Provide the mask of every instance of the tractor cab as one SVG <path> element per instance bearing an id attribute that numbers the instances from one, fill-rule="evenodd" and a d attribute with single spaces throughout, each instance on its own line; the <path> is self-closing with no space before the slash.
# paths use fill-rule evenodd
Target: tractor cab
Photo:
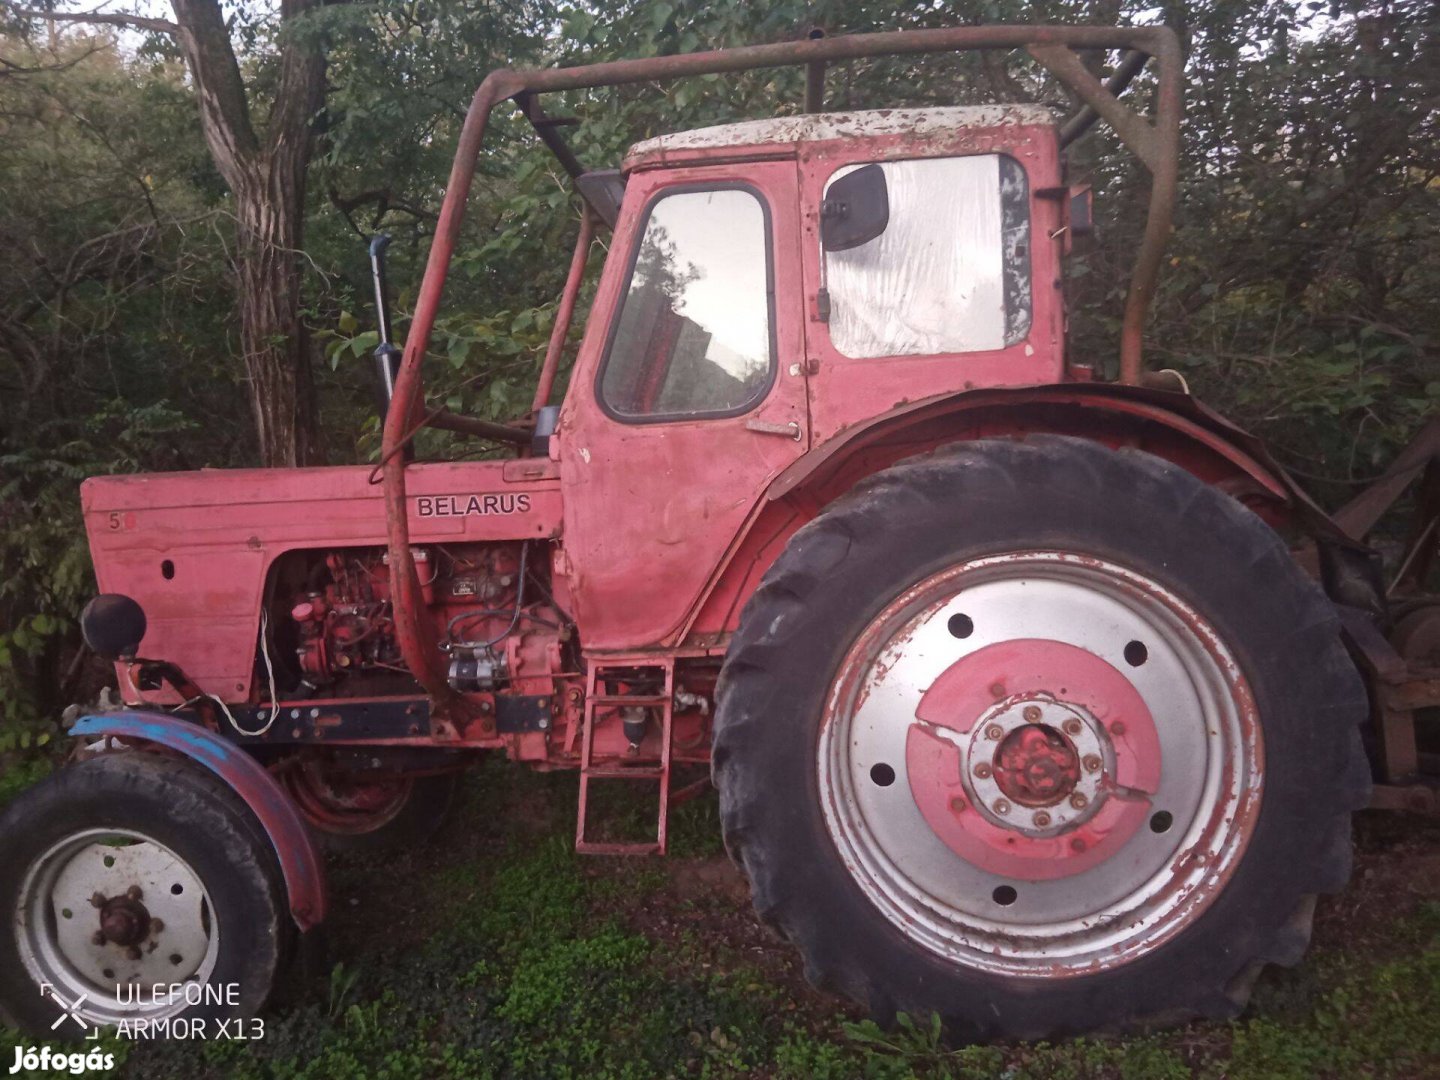
<path id="1" fill-rule="evenodd" d="M 1056 127 L 1044 107 L 1014 105 L 814 114 L 740 123 L 662 136 L 635 145 L 624 159 L 614 238 L 562 411 L 556 447 L 565 499 L 567 552 L 588 568 L 575 591 L 589 646 L 626 649 L 657 644 L 676 629 L 771 482 L 796 460 L 848 428 L 912 401 L 979 387 L 1034 385 L 1062 380 L 1063 307 L 1057 284 L 1065 236 Z M 636 605 L 637 574 L 650 583 L 650 604 Z M 642 568 L 623 556 L 651 548 Z"/>

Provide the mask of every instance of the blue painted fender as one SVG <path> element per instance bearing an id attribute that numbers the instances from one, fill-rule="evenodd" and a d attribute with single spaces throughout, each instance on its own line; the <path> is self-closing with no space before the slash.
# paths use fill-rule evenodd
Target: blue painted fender
<path id="1" fill-rule="evenodd" d="M 262 765 L 242 749 L 206 729 L 166 714 L 129 710 L 82 716 L 70 729 L 71 736 L 108 736 L 165 747 L 184 755 L 217 775 L 237 793 L 255 814 L 274 847 L 284 877 L 291 914 L 301 931 L 309 931 L 323 921 L 327 908 L 327 890 L 323 864 L 309 832 L 291 799 Z"/>

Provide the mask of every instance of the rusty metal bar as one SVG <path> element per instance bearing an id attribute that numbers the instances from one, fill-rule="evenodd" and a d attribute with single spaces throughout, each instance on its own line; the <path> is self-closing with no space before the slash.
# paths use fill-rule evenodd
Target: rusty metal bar
<path id="1" fill-rule="evenodd" d="M 452 431 L 498 442 L 520 445 L 529 444 L 533 434 L 531 430 L 454 413 L 447 410 L 438 410 L 428 417 L 426 426 Z"/>
<path id="2" fill-rule="evenodd" d="M 1104 84 L 1106 90 L 1117 98 L 1148 62 L 1149 57 L 1142 52 L 1131 51 L 1124 54 L 1114 71 Z M 1069 145 L 1088 131 L 1100 118 L 1100 113 L 1090 106 L 1086 105 L 1062 124 L 1059 133 L 1059 145 L 1063 148 Z"/>
<path id="3" fill-rule="evenodd" d="M 545 114 L 534 94 L 526 92 L 516 96 L 514 100 L 540 139 L 555 156 L 572 179 L 580 177 L 586 169 L 557 129 L 559 123 L 572 121 L 559 121 Z"/>
<path id="4" fill-rule="evenodd" d="M 1360 540 L 1367 534 L 1413 481 L 1421 476 L 1430 463 L 1440 461 L 1440 417 L 1433 417 L 1392 462 L 1381 477 L 1332 515 L 1334 521 L 1352 538 Z"/>
<path id="5" fill-rule="evenodd" d="M 548 404 L 571 323 L 575 306 L 583 279 L 593 235 L 593 220 L 591 211 L 587 207 L 582 214 L 580 228 L 567 277 L 551 333 L 532 405 L 534 413 Z"/>
<path id="6" fill-rule="evenodd" d="M 545 70 L 495 70 L 481 83 L 466 114 L 395 387 L 395 397 L 383 430 L 384 483 L 397 638 L 406 663 L 435 702 L 435 716 L 470 713 L 469 702 L 448 687 L 433 627 L 422 617 L 418 579 L 410 553 L 404 457 L 398 452 L 422 400 L 421 364 L 428 347 L 490 114 L 497 102 L 523 94 L 609 86 L 776 67 L 808 65 L 887 55 L 916 55 L 969 50 L 1039 48 L 1050 59 L 1044 65 L 1105 119 L 1132 118 L 1119 133 L 1126 146 L 1152 164 L 1152 192 L 1147 225 L 1133 276 L 1122 329 L 1121 380 L 1140 382 L 1140 332 L 1155 284 L 1175 201 L 1181 100 L 1181 58 L 1178 38 L 1169 27 L 1068 27 L 1016 25 L 903 31 L 845 36 Z M 1084 77 L 1077 79 L 1055 49 L 1126 49 L 1156 58 L 1160 85 L 1153 127 L 1120 103 L 1072 56 Z"/>
<path id="7" fill-rule="evenodd" d="M 1180 94 L 1180 56 L 1178 39 L 1170 32 L 1154 54 L 1160 65 L 1160 82 L 1155 122 L 1151 123 L 1120 102 L 1108 88 L 1092 75 L 1069 46 L 1048 44 L 1028 46 L 1028 51 L 1041 65 L 1113 127 L 1127 148 L 1139 156 L 1151 173 L 1151 193 L 1145 231 L 1132 274 L 1122 323 L 1120 357 L 1120 382 L 1138 386 L 1143 380 L 1142 342 L 1145 319 L 1158 279 L 1164 247 L 1170 233 L 1178 186 Z"/>
<path id="8" fill-rule="evenodd" d="M 806 67 L 805 99 L 804 108 L 807 113 L 817 113 L 823 111 L 824 95 L 824 84 L 827 65 L 824 60 L 809 62 Z M 823 28 L 815 27 L 808 32 L 808 40 L 816 41 L 824 39 L 826 35 Z"/>

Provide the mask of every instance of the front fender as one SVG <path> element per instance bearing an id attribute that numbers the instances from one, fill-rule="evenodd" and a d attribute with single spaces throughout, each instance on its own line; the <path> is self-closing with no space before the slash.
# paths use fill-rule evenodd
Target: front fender
<path id="1" fill-rule="evenodd" d="M 182 754 L 216 774 L 244 801 L 258 819 L 274 847 L 286 887 L 291 914 L 302 933 L 322 923 L 327 909 L 327 891 L 323 865 L 309 832 L 291 800 L 267 770 L 242 749 L 206 729 L 165 714 L 136 710 L 128 710 L 82 716 L 70 729 L 71 736 L 106 736 L 161 746 Z"/>

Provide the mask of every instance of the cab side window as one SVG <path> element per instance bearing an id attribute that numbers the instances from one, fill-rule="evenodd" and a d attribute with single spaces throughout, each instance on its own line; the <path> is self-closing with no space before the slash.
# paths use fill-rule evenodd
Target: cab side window
<path id="1" fill-rule="evenodd" d="M 773 287 L 766 208 L 756 194 L 744 188 L 725 188 L 716 190 L 684 190 L 664 195 L 651 205 L 599 381 L 599 399 L 606 410 L 618 419 L 636 422 L 675 418 L 734 415 L 757 405 L 772 382 L 774 362 L 773 325 Z"/>
<path id="2" fill-rule="evenodd" d="M 1023 340 L 1031 323 L 1028 186 L 1023 166 L 1007 155 L 974 156 L 889 161 L 839 169 L 826 184 L 827 199 L 838 180 L 863 169 L 876 170 L 888 213 L 867 241 L 825 250 L 823 266 L 830 301 L 829 332 L 836 351 L 850 358 L 945 354 L 996 350 Z"/>

